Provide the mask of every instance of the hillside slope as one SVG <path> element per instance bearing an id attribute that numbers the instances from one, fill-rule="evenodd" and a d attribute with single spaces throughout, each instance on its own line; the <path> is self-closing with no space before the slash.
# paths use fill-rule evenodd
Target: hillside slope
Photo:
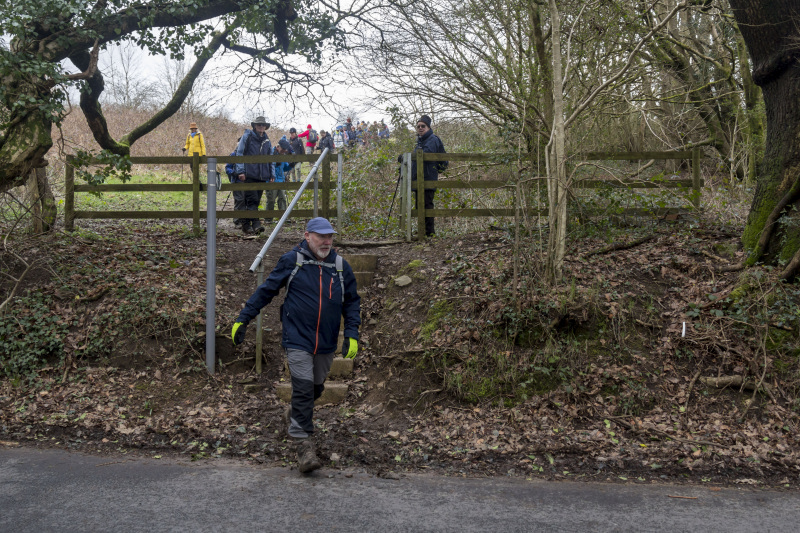
<path id="1" fill-rule="evenodd" d="M 567 266 L 569 282 L 545 293 L 526 277 L 513 294 L 513 251 L 505 233 L 493 231 L 419 244 L 351 243 L 341 235 L 340 253 L 377 253 L 378 274 L 363 298 L 362 346 L 346 403 L 316 409 L 320 455 L 333 466 L 385 475 L 424 470 L 460 475 L 492 475 L 647 482 L 659 480 L 797 487 L 796 351 L 759 352 L 759 344 L 775 339 L 742 337 L 732 306 L 706 305 L 709 296 L 736 282 L 736 274 L 716 275 L 711 262 L 736 257 L 736 235 L 713 227 L 660 224 L 628 249 L 608 250 L 598 238 L 585 238 Z M 26 378 L 5 374 L 0 382 L 1 443 L 66 447 L 85 451 L 185 455 L 196 459 L 223 456 L 287 465 L 294 463 L 274 387 L 284 378 L 277 303 L 267 307 L 264 374 L 254 375 L 253 327 L 243 348 L 233 349 L 226 336 L 239 309 L 255 286 L 247 269 L 262 243 L 238 236 L 226 220 L 218 240 L 217 342 L 220 371 L 212 378 L 204 372 L 204 245 L 173 225 L 142 222 L 116 225 L 95 222 L 77 240 L 54 234 L 32 241 L 28 253 L 38 253 L 41 265 L 27 281 L 33 291 L 17 303 L 14 321 L 25 333 L 4 329 L 7 348 L 31 347 L 32 339 L 50 339 L 45 367 Z M 265 260 L 268 266 L 303 237 L 300 226 L 288 226 Z M 777 324 L 780 313 L 773 309 L 771 335 L 786 334 L 782 346 L 797 346 L 797 327 Z M 743 377 L 745 387 L 716 387 L 704 378 Z M 412 282 L 402 288 L 394 281 L 405 274 Z M 526 254 L 523 267 L 537 258 Z"/>

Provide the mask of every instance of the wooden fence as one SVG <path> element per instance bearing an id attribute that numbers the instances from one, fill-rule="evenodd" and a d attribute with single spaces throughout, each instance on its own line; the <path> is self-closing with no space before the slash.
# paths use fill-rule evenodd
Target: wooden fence
<path id="1" fill-rule="evenodd" d="M 424 153 L 420 151 L 413 154 L 406 154 L 404 159 L 406 172 L 401 173 L 402 180 L 400 200 L 400 228 L 405 228 L 406 240 L 412 240 L 412 221 L 415 217 L 418 221 L 418 228 L 424 227 L 424 217 L 480 217 L 515 216 L 519 213 L 534 216 L 546 215 L 543 209 L 516 207 L 517 195 L 514 196 L 515 206 L 511 208 L 481 208 L 437 209 L 425 210 L 424 205 L 424 187 L 417 187 L 417 183 L 423 180 L 424 162 L 433 161 L 444 161 L 491 162 L 493 158 L 492 154 L 438 153 Z M 605 187 L 631 189 L 669 188 L 691 189 L 690 200 L 692 207 L 669 207 L 654 209 L 632 208 L 623 210 L 621 214 L 632 215 L 652 215 L 661 216 L 691 212 L 700 208 L 700 190 L 704 185 L 700 172 L 700 151 L 696 148 L 690 151 L 613 153 L 609 152 L 592 152 L 581 155 L 580 159 L 584 161 L 599 160 L 691 160 L 692 179 L 667 180 L 656 182 L 638 179 L 598 180 L 578 180 L 572 185 L 576 188 L 601 188 Z M 498 189 L 516 187 L 513 182 L 501 180 L 444 180 L 426 183 L 428 187 L 435 182 L 435 189 Z M 416 158 L 417 175 L 412 180 L 410 166 L 412 156 Z M 418 208 L 413 208 L 411 200 L 415 195 Z M 424 232 L 418 231 L 417 239 L 421 239 Z"/>
<path id="2" fill-rule="evenodd" d="M 137 184 L 131 183 L 94 185 L 75 185 L 74 180 L 74 167 L 72 155 L 67 157 L 65 181 L 65 228 L 70 231 L 74 229 L 75 219 L 158 219 L 179 218 L 192 219 L 194 234 L 200 236 L 200 219 L 206 217 L 206 210 L 200 208 L 200 193 L 207 190 L 206 184 L 200 181 L 200 168 L 205 169 L 208 157 L 196 154 L 192 157 L 130 157 L 132 164 L 188 164 L 192 166 L 191 184 Z M 91 192 L 192 192 L 192 210 L 158 211 L 129 211 L 75 210 L 75 193 L 88 193 Z M 276 156 L 224 156 L 216 157 L 217 164 L 236 163 L 302 162 L 313 164 L 319 159 L 319 155 L 280 155 Z M 328 154 L 320 166 L 321 216 L 328 218 L 337 215 L 337 210 L 331 207 L 331 177 L 330 164 L 336 160 Z M 225 175 L 218 192 L 262 190 L 299 190 L 301 182 L 269 183 L 229 183 Z M 217 218 L 280 218 L 284 212 L 280 210 L 260 210 L 256 211 L 233 210 L 229 211 L 217 211 Z M 291 212 L 292 217 L 314 217 L 314 211 L 309 209 L 296 209 Z"/>
<path id="3" fill-rule="evenodd" d="M 72 157 L 67 158 L 65 182 L 65 228 L 72 231 L 75 219 L 145 219 L 192 218 L 195 235 L 200 234 L 200 218 L 206 217 L 206 211 L 200 209 L 200 193 L 206 191 L 206 185 L 200 182 L 200 170 L 208 161 L 197 154 L 192 157 L 131 157 L 132 164 L 191 164 L 192 172 L 191 184 L 137 184 L 75 185 Z M 436 154 L 417 152 L 405 155 L 405 172 L 401 172 L 402 182 L 400 189 L 400 224 L 405 230 L 407 240 L 411 240 L 412 220 L 416 217 L 419 227 L 424 227 L 424 217 L 474 217 L 515 216 L 519 213 L 534 216 L 546 215 L 542 210 L 515 206 L 511 208 L 470 208 L 425 210 L 424 205 L 424 187 L 417 187 L 416 183 L 423 180 L 423 165 L 427 161 L 474 162 L 492 162 L 496 157 L 491 154 L 459 153 Z M 673 188 L 691 189 L 690 199 L 692 207 L 669 207 L 654 209 L 624 209 L 621 214 L 662 216 L 690 212 L 700 208 L 700 190 L 704 183 L 700 175 L 700 151 L 696 148 L 690 151 L 613 153 L 597 152 L 582 154 L 581 160 L 691 160 L 692 179 L 667 180 L 656 182 L 638 179 L 601 180 L 579 180 L 574 183 L 575 188 L 602 188 L 606 187 L 628 189 Z M 74 194 L 86 192 L 192 192 L 192 209 L 179 211 L 91 211 L 74 209 Z M 313 155 L 281 155 L 277 156 L 221 156 L 216 158 L 218 165 L 228 163 L 302 162 L 315 163 L 320 157 Z M 514 182 L 503 180 L 443 180 L 435 182 L 435 189 L 507 189 L 517 186 Z M 338 210 L 331 207 L 331 176 L 330 165 L 334 160 L 329 154 L 321 165 L 321 216 L 328 218 L 338 215 Z M 258 190 L 298 190 L 301 184 L 297 182 L 275 183 L 228 183 L 224 179 L 219 192 Z M 242 211 L 217 211 L 217 218 L 278 218 L 284 211 L 274 210 Z M 307 218 L 314 215 L 314 210 L 294 209 L 290 216 Z M 417 159 L 417 179 L 410 179 L 410 164 L 412 156 Z M 413 197 L 421 208 L 412 208 Z"/>

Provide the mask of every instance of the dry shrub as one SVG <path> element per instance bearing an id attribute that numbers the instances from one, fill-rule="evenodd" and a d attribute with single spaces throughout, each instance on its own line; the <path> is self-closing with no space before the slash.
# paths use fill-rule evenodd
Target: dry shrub
<path id="1" fill-rule="evenodd" d="M 208 156 L 228 156 L 236 146 L 237 141 L 249 124 L 236 123 L 223 116 L 201 117 L 176 114 L 145 136 L 139 139 L 131 148 L 131 156 L 149 157 L 160 156 L 181 156 L 189 129 L 189 122 L 196 122 L 205 139 Z M 78 150 L 96 151 L 100 149 L 93 136 L 80 109 L 73 107 L 59 128 L 53 128 L 54 146 L 48 154 L 50 165 L 49 173 L 52 182 L 62 182 L 64 173 L 63 166 L 66 155 L 73 154 Z M 137 110 L 113 105 L 104 107 L 104 112 L 108 125 L 110 135 L 115 139 L 119 139 L 134 127 L 147 121 L 153 113 L 145 110 Z M 274 145 L 286 131 L 272 128 L 267 132 Z M 170 170 L 180 171 L 179 166 Z"/>

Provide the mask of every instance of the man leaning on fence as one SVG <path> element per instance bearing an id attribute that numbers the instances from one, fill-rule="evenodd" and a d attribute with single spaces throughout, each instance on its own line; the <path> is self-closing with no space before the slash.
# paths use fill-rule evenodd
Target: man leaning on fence
<path id="1" fill-rule="evenodd" d="M 272 146 L 266 132 L 270 125 L 265 116 L 258 116 L 251 123 L 252 130 L 246 130 L 242 136 L 237 147 L 236 156 L 255 156 L 260 155 L 267 156 L 272 154 Z M 236 163 L 236 174 L 239 183 L 261 183 L 274 181 L 274 164 L 266 162 L 261 163 Z M 244 209 L 250 211 L 257 211 L 259 206 L 263 190 L 258 190 L 245 191 L 244 204 Z M 263 228 L 259 219 L 255 217 L 242 219 L 242 230 L 245 234 L 262 233 Z"/>

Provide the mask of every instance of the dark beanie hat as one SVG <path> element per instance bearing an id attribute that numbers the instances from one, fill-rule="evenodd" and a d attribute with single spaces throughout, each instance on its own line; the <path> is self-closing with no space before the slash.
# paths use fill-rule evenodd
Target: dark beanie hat
<path id="1" fill-rule="evenodd" d="M 291 151 L 291 149 L 289 143 L 284 139 L 282 139 L 278 141 L 278 143 L 281 148 L 282 149 L 286 151 Z"/>
<path id="2" fill-rule="evenodd" d="M 417 122 L 422 122 L 426 124 L 430 129 L 431 126 L 431 118 L 427 115 L 422 115 Z"/>

